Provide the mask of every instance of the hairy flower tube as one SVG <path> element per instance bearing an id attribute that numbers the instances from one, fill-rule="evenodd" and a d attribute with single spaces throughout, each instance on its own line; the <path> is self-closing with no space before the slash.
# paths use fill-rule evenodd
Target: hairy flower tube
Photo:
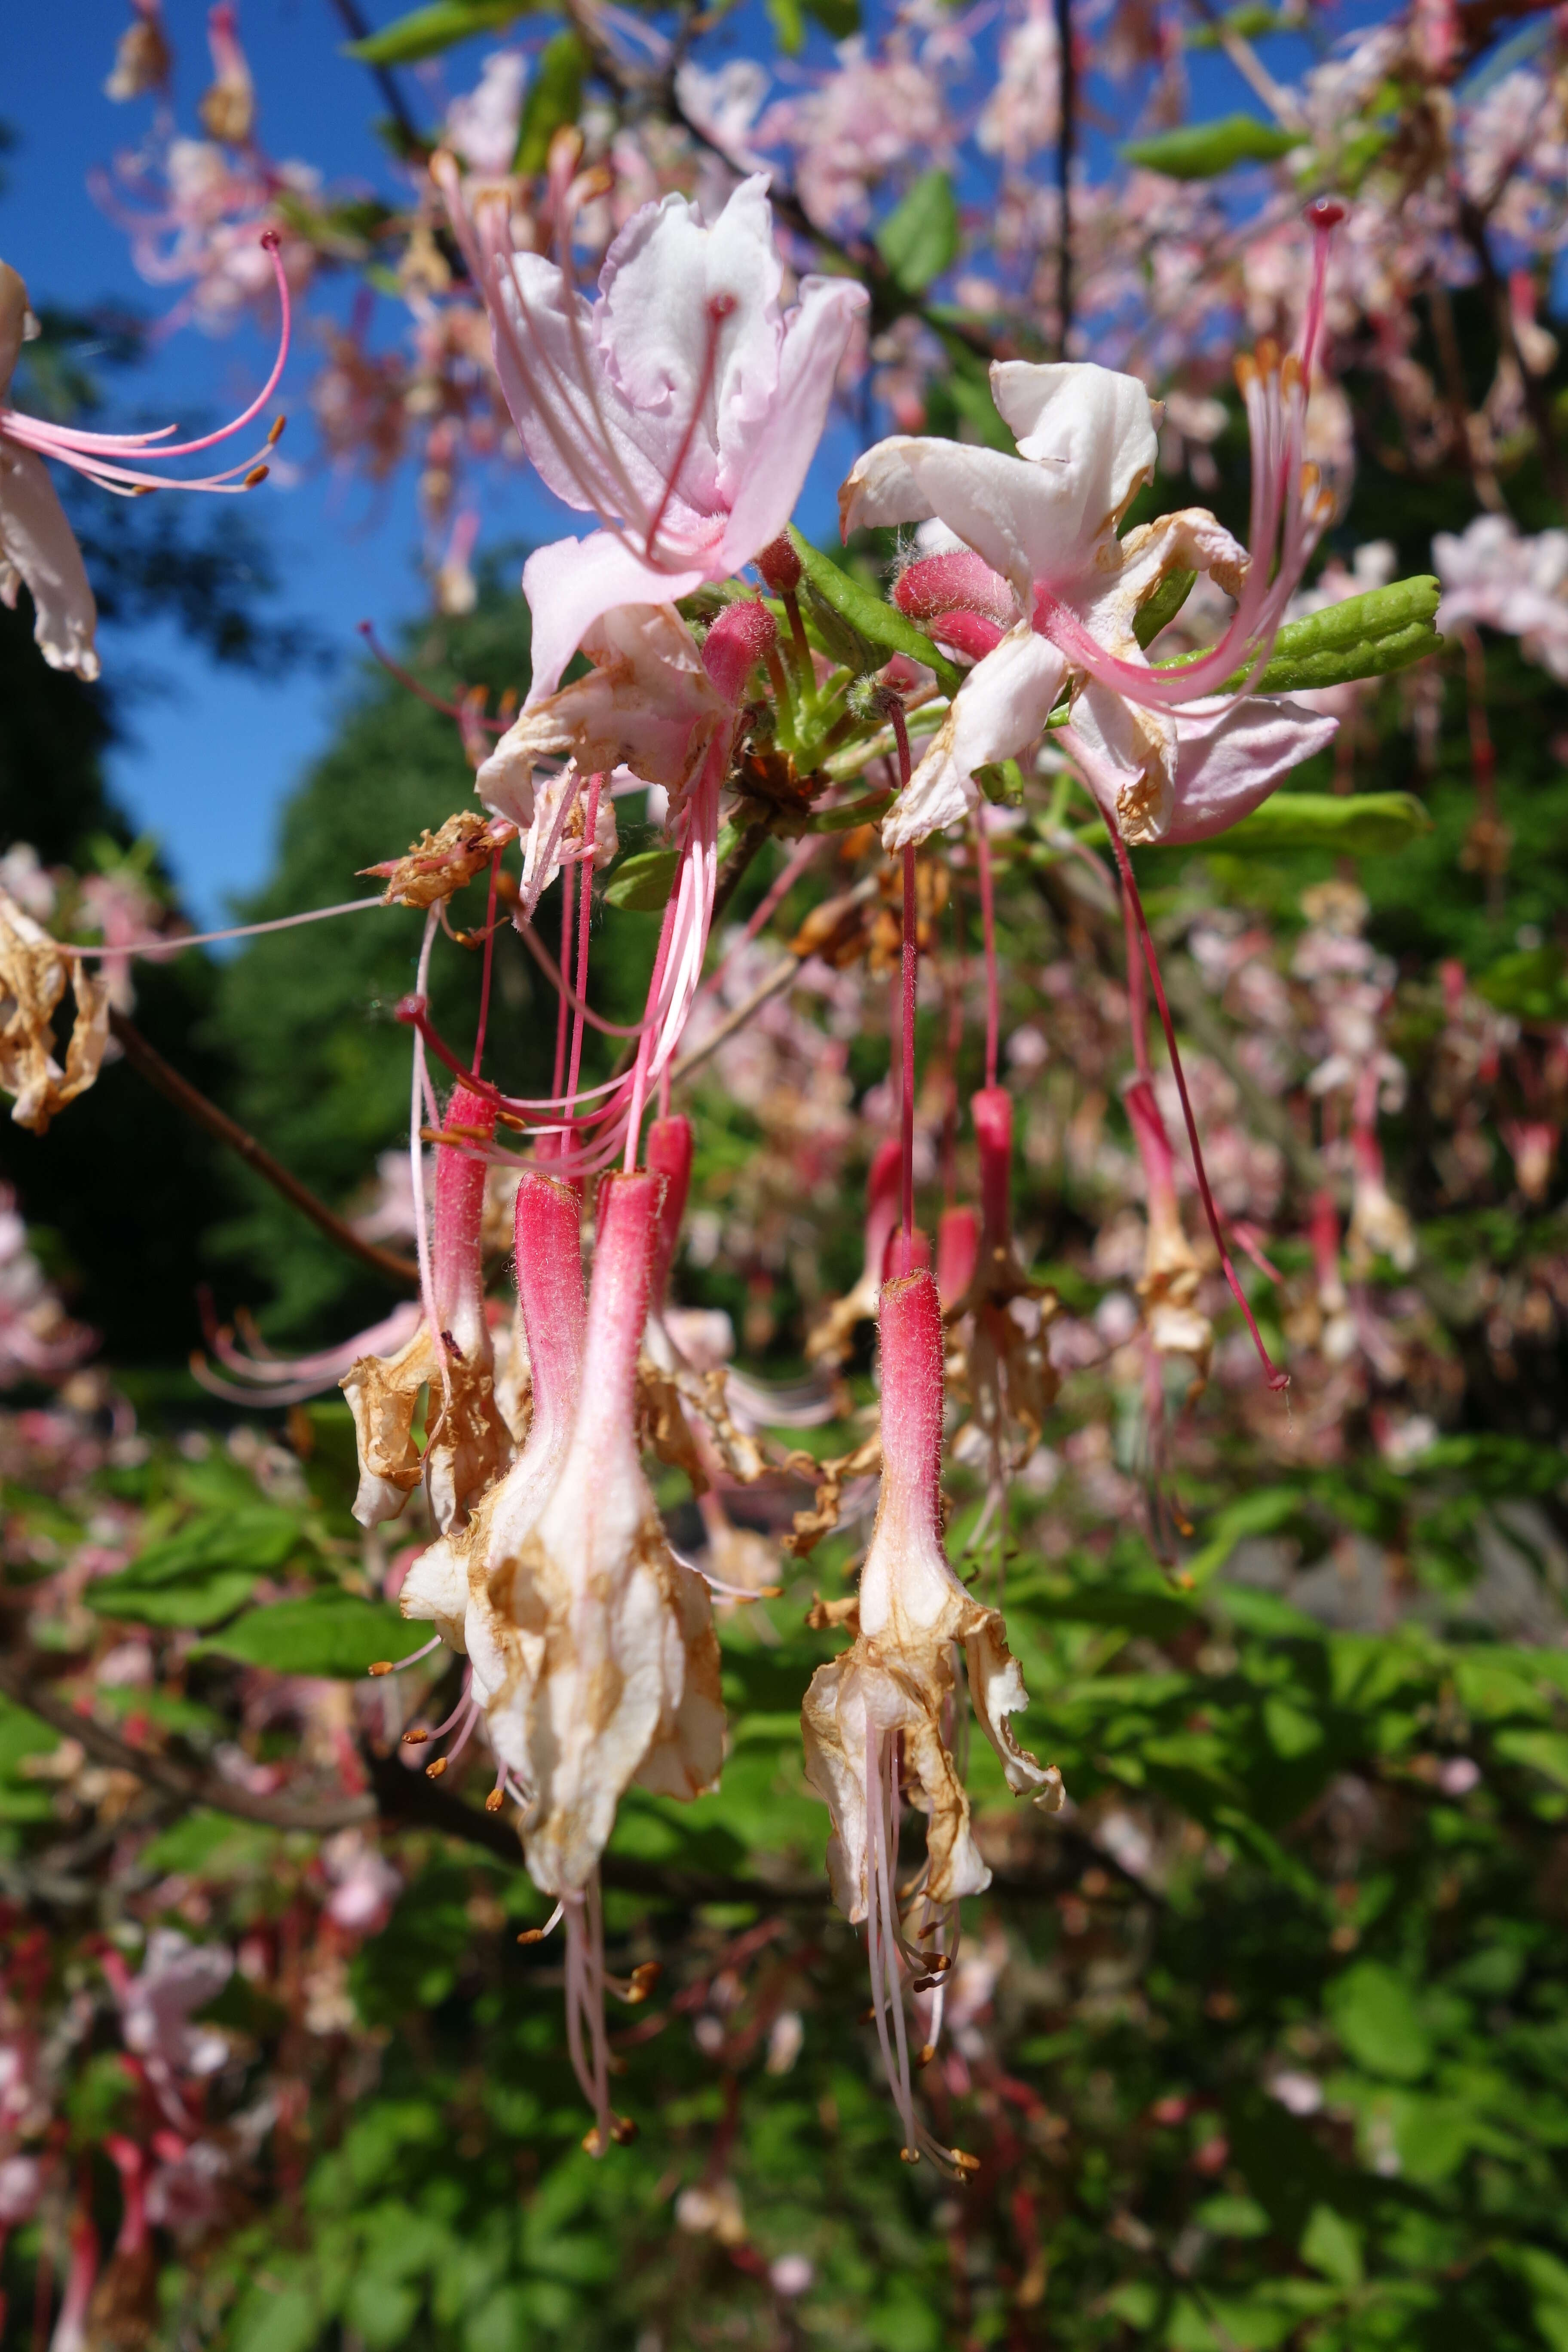
<path id="1" fill-rule="evenodd" d="M 390 1359 L 368 1354 L 358 1359 L 340 1381 L 354 1418 L 361 1474 L 353 1514 L 366 1528 L 400 1516 L 413 1489 L 425 1480 L 437 1526 L 444 1531 L 461 1520 L 506 1465 L 511 1444 L 494 1393 L 494 1360 L 485 1307 L 481 1243 L 486 1161 L 481 1152 L 495 1132 L 490 1097 L 459 1084 L 447 1108 L 444 1134 L 453 1139 L 437 1146 L 433 1248 L 424 1316 L 408 1341 Z M 427 1441 L 422 1455 L 414 1438 L 414 1423 L 420 1395 L 429 1391 Z"/>
<path id="2" fill-rule="evenodd" d="M 1027 1704 L 1021 1675 L 1007 1648 L 1001 1614 L 976 1603 L 952 1570 L 942 1541 L 940 1490 L 943 1394 L 941 1305 L 933 1276 L 923 1270 L 891 1278 L 882 1288 L 880 1318 L 883 1474 L 877 1518 L 855 1601 L 829 1606 L 825 1617 L 854 1630 L 851 1649 L 815 1673 L 802 1708 L 806 1775 L 833 1819 L 826 1861 L 835 1900 L 851 1920 L 867 1922 L 879 2040 L 904 2131 L 904 2153 L 910 2161 L 921 2151 L 950 2166 L 955 2159 L 934 2142 L 914 2111 L 902 1994 L 905 1975 L 918 1987 L 950 1969 L 958 1899 L 984 1890 L 991 1877 L 973 1836 L 967 1794 L 952 1760 L 956 1650 L 963 1653 L 970 1701 L 1014 1790 L 1053 1811 L 1063 1802 L 1061 1776 L 1019 1747 L 1007 1720 Z M 916 1922 L 906 1935 L 897 1900 L 899 1817 L 905 1792 L 927 1819 L 925 1863 L 913 1885 Z"/>
<path id="3" fill-rule="evenodd" d="M 719 1654 L 706 1584 L 673 1556 L 640 1461 L 636 1425 L 636 1389 L 664 1179 L 647 1173 L 608 1178 L 602 1183 L 578 1402 L 552 1487 L 515 1552 L 498 1563 L 491 1537 L 489 1593 L 517 1640 L 507 1654 L 517 1669 L 485 1702 L 486 1719 L 496 1752 L 526 1798 L 521 1829 L 527 1866 L 536 1885 L 563 1906 L 568 1936 L 567 2023 L 570 2052 L 597 2122 L 591 2144 L 602 2155 L 614 2136 L 603 2013 L 604 1968 L 596 1871 L 623 1794 L 632 1782 L 660 1794 L 689 1799 L 716 1784 L 724 1752 Z"/>

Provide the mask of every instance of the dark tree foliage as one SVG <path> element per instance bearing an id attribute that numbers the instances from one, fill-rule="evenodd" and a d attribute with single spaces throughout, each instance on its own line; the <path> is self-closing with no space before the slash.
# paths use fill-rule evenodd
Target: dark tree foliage
<path id="1" fill-rule="evenodd" d="M 238 1071 L 234 1108 L 254 1133 L 334 1205 L 351 1205 L 375 1153 L 406 1143 L 409 1114 L 408 1035 L 394 1011 L 415 984 L 422 918 L 399 908 L 258 939 L 223 971 L 212 1034 Z M 332 743 L 288 807 L 272 878 L 244 911 L 257 921 L 374 891 L 360 870 L 401 852 L 455 812 L 474 807 L 473 779 L 454 723 L 384 671 L 365 677 Z M 385 1311 L 386 1295 L 272 1195 L 247 1182 L 248 1210 L 219 1240 L 245 1261 L 244 1284 L 261 1269 L 273 1292 L 272 1327 L 293 1334 L 329 1314 L 334 1328 Z M 401 649 L 402 659 L 429 689 L 446 698 L 466 684 L 523 692 L 528 679 L 527 611 L 513 589 L 491 583 L 471 617 L 423 625 Z M 554 1004 L 523 944 L 504 922 L 495 940 L 494 1004 L 485 1071 L 515 1092 L 548 1094 L 555 1036 Z M 611 1020 L 636 1017 L 657 929 L 647 918 L 597 908 L 594 922 L 612 927 L 606 949 L 595 951 L 595 1001 Z M 432 965 L 432 1001 L 441 1032 L 465 1059 L 472 1050 L 477 953 L 438 938 Z M 453 929 L 480 929 L 487 889 L 482 877 L 450 903 Z M 590 1036 L 584 1061 L 588 1084 L 605 1074 L 616 1042 Z"/>

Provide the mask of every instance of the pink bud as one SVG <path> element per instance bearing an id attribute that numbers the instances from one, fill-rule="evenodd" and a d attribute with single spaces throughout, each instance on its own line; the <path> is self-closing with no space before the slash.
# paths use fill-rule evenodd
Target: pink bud
<path id="1" fill-rule="evenodd" d="M 1002 631 L 1011 627 L 1019 617 L 1016 597 L 1008 583 L 976 554 L 967 551 L 952 551 L 917 560 L 906 568 L 893 588 L 892 602 L 907 617 L 931 625 L 939 617 L 963 612 L 984 616 Z"/>
<path id="2" fill-rule="evenodd" d="M 487 1166 L 472 1139 L 463 1143 L 437 1148 L 433 1257 L 434 1291 L 442 1330 L 449 1333 L 466 1358 L 489 1350 L 484 1313 L 481 1237 Z M 447 1108 L 444 1131 L 475 1129 L 488 1140 L 494 1133 L 494 1110 L 489 1099 L 458 1084 Z"/>
<path id="3" fill-rule="evenodd" d="M 745 599 L 728 604 L 710 627 L 702 649 L 704 665 L 714 686 L 732 707 L 742 702 L 752 670 L 777 645 L 777 625 L 760 599 Z"/>
<path id="4" fill-rule="evenodd" d="M 884 1281 L 931 1267 L 931 1250 L 930 1236 L 917 1227 L 907 1235 L 899 1227 L 890 1235 L 883 1256 L 882 1277 Z"/>
<path id="5" fill-rule="evenodd" d="M 681 1114 L 655 1121 L 648 1132 L 645 1155 L 648 1172 L 665 1177 L 666 1187 L 659 1213 L 651 1285 L 652 1304 L 657 1312 L 664 1305 L 689 1188 L 693 1154 L 693 1137 L 690 1120 Z"/>
<path id="6" fill-rule="evenodd" d="M 803 575 L 803 567 L 799 557 L 786 533 L 781 534 L 754 558 L 757 570 L 767 586 L 780 595 L 792 593 L 797 589 Z"/>
<path id="7" fill-rule="evenodd" d="M 877 1147 L 868 1176 L 865 1228 L 865 1277 L 873 1282 L 880 1281 L 889 1241 L 900 1221 L 902 1161 L 900 1140 L 891 1137 Z"/>
<path id="8" fill-rule="evenodd" d="M 1146 1080 L 1138 1080 L 1125 1087 L 1124 1101 L 1143 1170 L 1147 1196 L 1147 1208 L 1152 1237 L 1181 1229 L 1173 1152 L 1152 1087 Z"/>
<path id="9" fill-rule="evenodd" d="M 521 1178 L 516 1202 L 515 1234 L 518 1289 L 532 1376 L 534 1429 L 548 1428 L 547 1447 L 558 1437 L 563 1443 L 576 1407 L 584 1340 L 585 1307 L 580 1239 L 581 1208 L 575 1189 L 530 1169 Z"/>
<path id="10" fill-rule="evenodd" d="M 989 1087 L 975 1093 L 971 1104 L 979 1150 L 983 1228 L 982 1248 L 988 1253 L 1009 1250 L 1011 1243 L 1011 1181 L 1013 1100 L 1005 1087 Z"/>
<path id="11" fill-rule="evenodd" d="M 980 1224 L 973 1207 L 964 1204 L 944 1210 L 939 1224 L 935 1274 L 943 1310 L 951 1312 L 968 1292 L 973 1278 L 979 1253 Z"/>

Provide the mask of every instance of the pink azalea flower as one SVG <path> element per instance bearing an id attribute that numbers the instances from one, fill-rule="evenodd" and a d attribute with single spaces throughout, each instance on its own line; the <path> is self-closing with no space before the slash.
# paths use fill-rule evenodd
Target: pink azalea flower
<path id="1" fill-rule="evenodd" d="M 840 491 L 842 530 L 937 520 L 956 544 L 909 567 L 895 601 L 976 664 L 883 828 L 886 846 L 897 850 L 964 817 L 979 804 L 976 768 L 1030 751 L 1066 690 L 1072 723 L 1062 731 L 1111 822 L 1128 842 L 1203 840 L 1246 815 L 1289 770 L 1331 740 L 1336 722 L 1288 698 L 1221 693 L 1233 676 L 1259 669 L 1331 508 L 1302 453 L 1306 406 L 1304 367 L 1267 346 L 1237 368 L 1253 437 L 1253 497 L 1250 553 L 1204 509 L 1187 509 L 1118 536 L 1118 525 L 1155 467 L 1156 410 L 1141 381 L 1092 364 L 997 362 L 991 371 L 993 398 L 1018 442 L 1017 455 L 931 438 L 893 436 L 859 459 Z M 1237 601 L 1229 625 L 1209 651 L 1177 667 L 1152 667 L 1134 634 L 1138 614 L 1173 572 L 1205 572 Z M 1309 359 L 1321 322 L 1324 256 L 1321 241 L 1305 341 Z"/>
<path id="2" fill-rule="evenodd" d="M 554 694 L 566 664 L 596 621 L 618 605 L 673 603 L 705 583 L 732 577 L 784 530 L 823 429 L 837 367 L 866 292 L 849 280 L 806 278 L 787 317 L 779 308 L 783 278 L 762 174 L 742 182 L 710 228 L 687 199 L 673 194 L 637 212 L 609 249 L 591 305 L 543 256 L 513 251 L 505 207 L 485 203 L 470 216 L 450 157 L 432 165 L 489 312 L 497 370 L 525 450 L 548 486 L 574 508 L 597 516 L 604 527 L 584 541 L 566 541 L 535 551 L 523 576 L 534 619 L 531 706 Z"/>

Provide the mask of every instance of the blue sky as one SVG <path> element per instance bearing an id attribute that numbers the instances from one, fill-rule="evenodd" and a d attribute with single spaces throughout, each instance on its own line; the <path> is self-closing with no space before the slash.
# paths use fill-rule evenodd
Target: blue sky
<path id="1" fill-rule="evenodd" d="M 342 657 L 329 680 L 300 673 L 274 683 L 215 669 L 166 626 L 129 624 L 103 633 L 105 673 L 157 670 L 168 690 L 137 698 L 129 714 L 134 738 L 112 755 L 112 786 L 138 825 L 157 834 L 192 914 L 204 923 L 226 920 L 229 895 L 259 882 L 268 867 L 280 804 L 326 737 L 358 661 L 357 623 L 368 617 L 385 634 L 426 604 L 412 483 L 405 478 L 379 498 L 308 464 L 292 488 L 271 483 L 246 501 L 246 513 L 274 548 L 287 612 L 311 622 Z M 0 35 L 0 112 L 19 136 L 0 197 L 0 253 L 26 278 L 35 299 L 82 307 L 110 298 L 158 318 L 174 306 L 179 289 L 147 287 L 132 268 L 123 234 L 103 216 L 88 190 L 89 174 L 141 135 L 148 109 L 115 107 L 101 91 L 128 10 L 125 0 L 67 0 L 66 7 L 6 7 Z M 320 163 L 335 183 L 384 184 L 385 163 L 368 126 L 380 103 L 364 70 L 339 53 L 340 28 L 327 0 L 245 0 L 241 25 L 259 90 L 259 134 L 269 153 Z M 158 341 L 149 363 L 112 386 L 138 421 L 202 410 L 209 418 L 249 400 L 270 364 L 270 350 L 248 325 L 220 340 L 186 329 Z M 582 524 L 524 480 L 501 475 L 489 480 L 484 538 L 489 541 L 555 537 Z M 164 0 L 179 58 L 179 115 L 187 128 L 208 77 L 203 0 Z M 855 428 L 832 427 L 800 513 L 804 528 L 819 533 L 830 528 L 833 488 L 858 445 Z M 300 409 L 314 361 L 305 350 L 292 359 L 282 395 L 296 415 L 285 449 L 307 457 L 310 436 Z M 489 42 L 478 42 L 448 59 L 453 88 L 470 85 Z M 413 75 L 408 90 L 419 113 L 438 117 L 440 89 Z M 1200 111 L 1247 100 L 1236 85 L 1204 92 Z M 369 12 L 380 23 L 397 12 L 389 0 L 377 0 Z"/>

